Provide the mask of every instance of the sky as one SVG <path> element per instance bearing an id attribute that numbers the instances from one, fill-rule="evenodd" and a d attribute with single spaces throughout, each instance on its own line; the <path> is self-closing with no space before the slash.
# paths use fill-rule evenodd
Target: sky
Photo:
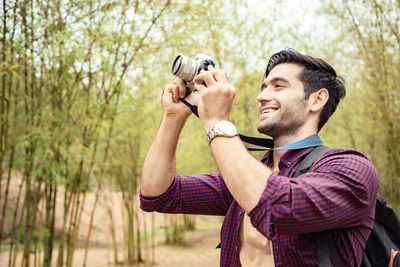
<path id="1" fill-rule="evenodd" d="M 296 26 L 300 37 L 305 34 L 310 35 L 315 42 L 324 42 L 324 40 L 330 39 L 335 37 L 336 33 L 335 27 L 331 24 L 328 16 L 324 14 L 319 14 L 318 12 L 322 7 L 323 2 L 316 0 L 279 0 L 275 1 L 269 0 L 248 0 L 248 8 L 258 17 L 262 17 L 271 12 L 271 9 L 275 9 L 274 14 L 276 17 L 276 21 L 273 21 L 274 25 L 273 28 L 278 31 L 282 31 L 291 26 Z M 276 46 L 280 46 L 275 49 L 281 50 L 283 44 L 277 43 Z"/>

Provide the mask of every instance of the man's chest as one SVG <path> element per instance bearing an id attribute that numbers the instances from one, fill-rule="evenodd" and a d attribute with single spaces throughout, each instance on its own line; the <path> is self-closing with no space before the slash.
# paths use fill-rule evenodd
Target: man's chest
<path id="1" fill-rule="evenodd" d="M 240 225 L 239 236 L 241 247 L 239 254 L 242 266 L 274 266 L 274 259 L 273 255 L 272 242 L 260 233 L 257 229 L 252 226 L 249 216 L 245 214 L 242 220 Z"/>

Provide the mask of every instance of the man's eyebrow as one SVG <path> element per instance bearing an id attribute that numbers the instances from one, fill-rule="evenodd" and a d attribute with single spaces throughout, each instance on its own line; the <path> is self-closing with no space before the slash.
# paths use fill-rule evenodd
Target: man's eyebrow
<path id="1" fill-rule="evenodd" d="M 283 77 L 276 77 L 272 79 L 268 82 L 264 81 L 261 86 L 261 89 L 265 88 L 266 86 L 267 88 L 268 83 L 273 83 L 282 82 L 290 85 L 290 84 L 289 80 Z"/>

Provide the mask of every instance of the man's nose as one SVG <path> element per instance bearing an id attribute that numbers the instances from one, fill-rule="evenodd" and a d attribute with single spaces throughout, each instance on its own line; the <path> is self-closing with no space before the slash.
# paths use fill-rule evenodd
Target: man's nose
<path id="1" fill-rule="evenodd" d="M 257 99 L 257 101 L 261 103 L 261 102 L 266 101 L 271 101 L 272 99 L 272 95 L 267 88 L 263 90 L 258 94 Z"/>

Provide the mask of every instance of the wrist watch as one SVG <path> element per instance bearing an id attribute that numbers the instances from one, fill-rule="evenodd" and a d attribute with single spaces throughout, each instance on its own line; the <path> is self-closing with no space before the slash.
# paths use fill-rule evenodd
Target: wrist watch
<path id="1" fill-rule="evenodd" d="M 208 133 L 206 136 L 208 143 L 210 144 L 213 139 L 218 136 L 231 137 L 237 136 L 239 134 L 238 133 L 235 126 L 229 121 L 223 120 L 224 121 L 217 122 L 214 126 Z"/>

